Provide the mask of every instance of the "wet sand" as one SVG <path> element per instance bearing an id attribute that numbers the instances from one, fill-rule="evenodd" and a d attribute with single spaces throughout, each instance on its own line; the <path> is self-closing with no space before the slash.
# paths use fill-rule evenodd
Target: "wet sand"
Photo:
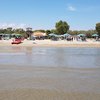
<path id="1" fill-rule="evenodd" d="M 54 91 L 48 90 L 44 89 L 46 90 L 40 89 L 18 89 L 20 90 L 8 91 L 4 91 L 0 92 L 0 100 L 100 100 L 100 94 L 90 93 L 76 93 L 78 92 L 74 93 L 67 93 Z"/>
<path id="2" fill-rule="evenodd" d="M 76 68 L 64 68 L 57 67 L 59 68 L 53 67 L 42 67 L 25 66 L 5 65 L 0 65 L 0 100 L 100 100 L 100 69 L 98 68 L 90 68 L 86 69 Z"/>

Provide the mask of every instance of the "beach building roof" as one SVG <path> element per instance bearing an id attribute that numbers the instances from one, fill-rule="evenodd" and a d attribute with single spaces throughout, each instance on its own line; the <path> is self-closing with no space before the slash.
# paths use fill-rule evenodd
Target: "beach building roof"
<path id="1" fill-rule="evenodd" d="M 45 33 L 38 31 L 36 32 L 35 32 L 31 35 L 34 36 L 38 37 L 42 36 L 46 36 L 46 33 Z"/>

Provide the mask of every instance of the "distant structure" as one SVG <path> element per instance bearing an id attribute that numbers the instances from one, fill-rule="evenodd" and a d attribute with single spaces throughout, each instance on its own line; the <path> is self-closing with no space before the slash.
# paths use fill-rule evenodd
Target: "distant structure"
<path id="1" fill-rule="evenodd" d="M 31 39 L 31 35 L 33 32 L 31 27 L 27 27 L 26 30 L 27 38 L 28 36 L 30 40 Z"/>
<path id="2" fill-rule="evenodd" d="M 27 31 L 32 31 L 32 28 L 31 27 L 27 27 L 26 30 Z"/>

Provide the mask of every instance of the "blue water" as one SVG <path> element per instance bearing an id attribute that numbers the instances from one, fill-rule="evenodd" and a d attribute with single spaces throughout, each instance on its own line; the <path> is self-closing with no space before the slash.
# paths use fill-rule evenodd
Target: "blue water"
<path id="1" fill-rule="evenodd" d="M 36 67 L 59 67 L 76 68 L 100 68 L 100 48 L 76 48 L 60 47 L 0 47 L 0 64 L 5 65 L 24 65 Z"/>

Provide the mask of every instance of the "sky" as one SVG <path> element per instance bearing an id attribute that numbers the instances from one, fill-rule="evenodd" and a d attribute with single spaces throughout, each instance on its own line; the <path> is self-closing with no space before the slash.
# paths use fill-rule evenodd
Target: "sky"
<path id="1" fill-rule="evenodd" d="M 95 29 L 95 27 L 96 23 L 100 22 L 100 0 L 0 0 L 0 28 L 8 28 L 6 27 L 21 28 L 31 27 L 34 29 L 32 30 L 45 29 L 43 30 L 51 29 L 55 29 L 55 23 L 61 20 L 64 21 L 65 21 L 69 24 L 70 28 L 70 30 L 86 30 Z"/>

